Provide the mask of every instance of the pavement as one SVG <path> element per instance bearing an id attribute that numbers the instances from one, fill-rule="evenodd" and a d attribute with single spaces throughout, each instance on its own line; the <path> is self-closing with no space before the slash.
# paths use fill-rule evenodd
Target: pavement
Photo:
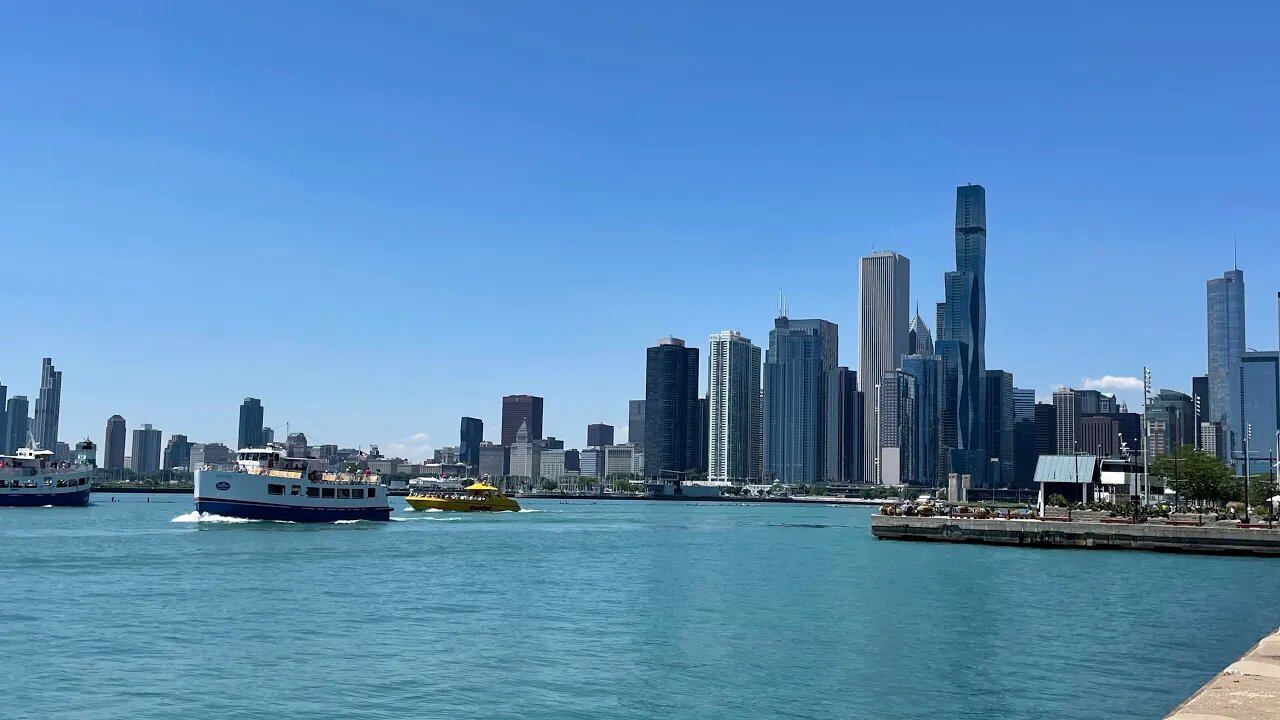
<path id="1" fill-rule="evenodd" d="M 1263 639 L 1248 652 L 1221 672 L 1170 714 L 1166 716 L 1166 720 L 1263 720 L 1280 719 L 1280 629 Z"/>

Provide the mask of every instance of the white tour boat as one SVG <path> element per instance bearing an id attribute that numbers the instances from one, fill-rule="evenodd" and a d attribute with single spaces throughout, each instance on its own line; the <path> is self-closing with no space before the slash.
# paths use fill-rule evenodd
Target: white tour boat
<path id="1" fill-rule="evenodd" d="M 55 462 L 53 451 L 28 447 L 16 450 L 14 455 L 0 455 L 0 506 L 23 506 L 30 507 L 53 506 L 84 506 L 88 504 L 91 487 L 91 474 L 94 470 L 91 449 L 86 462 Z"/>

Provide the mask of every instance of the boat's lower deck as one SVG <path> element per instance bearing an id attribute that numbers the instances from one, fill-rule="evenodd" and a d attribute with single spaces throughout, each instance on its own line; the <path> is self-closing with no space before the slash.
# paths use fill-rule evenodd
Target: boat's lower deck
<path id="1" fill-rule="evenodd" d="M 342 520 L 357 520 L 390 521 L 390 506 L 351 507 L 310 505 L 306 506 L 277 504 L 242 500 L 201 498 L 197 497 L 194 503 L 198 512 L 219 516 L 271 521 L 313 523 L 335 522 Z"/>
<path id="2" fill-rule="evenodd" d="M 54 492 L 42 488 L 0 489 L 0 506 L 15 507 L 73 506 L 84 506 L 88 504 L 90 495 L 90 486 L 86 484 L 78 488 Z"/>

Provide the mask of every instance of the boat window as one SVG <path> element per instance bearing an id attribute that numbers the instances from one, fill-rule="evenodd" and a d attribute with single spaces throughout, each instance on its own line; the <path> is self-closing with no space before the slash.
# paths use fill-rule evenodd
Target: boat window
<path id="1" fill-rule="evenodd" d="M 352 490 L 352 497 L 356 499 L 362 499 L 364 496 L 364 490 L 361 488 L 357 488 Z"/>
<path id="2" fill-rule="evenodd" d="M 339 488 L 337 497 L 340 499 L 349 499 L 351 495 L 350 489 L 346 488 Z"/>
<path id="3" fill-rule="evenodd" d="M 292 485 L 291 487 L 290 494 L 294 496 L 300 495 L 301 490 L 301 486 L 297 485 Z"/>
<path id="4" fill-rule="evenodd" d="M 322 488 L 322 497 L 327 498 L 331 498 L 335 497 L 335 492 L 334 488 Z"/>
<path id="5" fill-rule="evenodd" d="M 313 486 L 308 486 L 306 489 L 306 496 L 310 498 L 315 498 L 320 497 L 320 488 Z"/>
<path id="6" fill-rule="evenodd" d="M 87 480 L 88 479 L 82 478 L 78 480 L 78 485 L 83 485 L 87 484 Z"/>
<path id="7" fill-rule="evenodd" d="M 372 498 L 377 496 L 377 489 L 374 487 L 370 487 L 368 490 L 368 497 Z"/>
<path id="8" fill-rule="evenodd" d="M 269 495 L 284 495 L 284 485 L 276 484 L 268 484 L 267 491 Z"/>

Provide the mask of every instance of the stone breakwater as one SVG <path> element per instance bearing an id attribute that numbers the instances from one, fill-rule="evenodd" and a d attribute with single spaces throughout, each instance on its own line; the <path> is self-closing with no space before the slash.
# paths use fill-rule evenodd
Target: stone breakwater
<path id="1" fill-rule="evenodd" d="M 1035 520 L 974 519 L 951 517 L 915 517 L 872 515 L 871 530 L 876 539 L 933 541 L 1043 547 L 1146 550 L 1151 551 L 1209 554 L 1280 556 L 1280 530 L 1211 526 L 1192 526 L 1087 522 L 1054 522 Z"/>
<path id="2" fill-rule="evenodd" d="M 1251 720 L 1280 717 L 1280 629 L 1265 638 L 1215 677 L 1165 718 L 1173 720 Z"/>

